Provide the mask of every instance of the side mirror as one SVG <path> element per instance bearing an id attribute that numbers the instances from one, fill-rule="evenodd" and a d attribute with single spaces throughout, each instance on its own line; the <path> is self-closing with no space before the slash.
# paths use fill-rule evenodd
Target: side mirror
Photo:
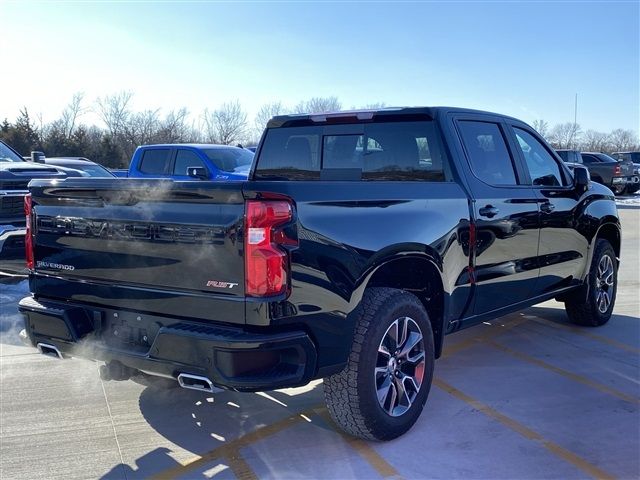
<path id="1" fill-rule="evenodd" d="M 205 168 L 201 167 L 189 167 L 188 166 L 187 171 L 188 176 L 197 179 L 206 180 L 208 177 L 207 171 Z"/>
<path id="2" fill-rule="evenodd" d="M 583 194 L 587 191 L 589 187 L 590 177 L 588 169 L 585 167 L 576 165 L 573 172 L 574 182 L 574 188 L 579 194 Z"/>

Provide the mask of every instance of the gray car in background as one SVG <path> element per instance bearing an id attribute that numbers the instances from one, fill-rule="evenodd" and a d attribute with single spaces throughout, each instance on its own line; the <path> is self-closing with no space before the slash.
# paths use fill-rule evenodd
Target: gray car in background
<path id="1" fill-rule="evenodd" d="M 47 157 L 44 161 L 45 164 L 78 171 L 83 173 L 90 177 L 112 178 L 116 176 L 106 168 L 84 157 Z"/>
<path id="2" fill-rule="evenodd" d="M 634 167 L 632 161 L 619 161 L 603 153 L 595 152 L 581 152 L 581 156 L 583 161 L 584 166 L 588 169 L 592 180 L 608 187 L 617 195 L 623 194 L 630 187 L 636 186 L 640 181 L 639 175 L 634 175 Z"/>
<path id="3" fill-rule="evenodd" d="M 631 161 L 634 165 L 634 175 L 635 175 L 640 177 L 640 151 L 629 151 L 627 152 L 615 152 L 610 155 L 614 158 L 619 161 Z M 632 186 L 627 186 L 627 193 L 632 194 L 636 192 L 640 189 L 640 183 L 637 183 Z"/>

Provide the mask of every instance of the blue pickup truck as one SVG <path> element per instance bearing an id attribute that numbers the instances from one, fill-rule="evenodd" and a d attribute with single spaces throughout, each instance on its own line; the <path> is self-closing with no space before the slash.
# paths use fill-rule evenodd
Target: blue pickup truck
<path id="1" fill-rule="evenodd" d="M 128 177 L 137 178 L 152 178 L 167 177 L 178 180 L 200 179 L 205 180 L 246 180 L 253 160 L 254 154 L 249 150 L 233 146 L 206 144 L 160 144 L 156 145 L 146 145 L 138 147 L 132 157 L 128 172 Z"/>

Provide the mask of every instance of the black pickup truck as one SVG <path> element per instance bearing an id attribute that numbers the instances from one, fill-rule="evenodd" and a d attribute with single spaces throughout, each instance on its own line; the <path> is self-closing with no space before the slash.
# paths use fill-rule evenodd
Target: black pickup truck
<path id="1" fill-rule="evenodd" d="M 28 191 L 27 187 L 30 180 L 35 178 L 64 179 L 68 175 L 54 167 L 28 162 L 6 143 L 0 140 L 0 272 L 11 273 L 22 272 L 24 268 L 24 241 L 25 227 L 24 198 Z"/>
<path id="2" fill-rule="evenodd" d="M 621 231 L 613 195 L 607 187 L 589 182 L 586 170 L 577 166 L 572 177 L 561 160 L 533 129 L 514 118 L 483 112 L 442 107 L 388 109 L 274 117 L 267 125 L 247 182 L 227 182 L 121 179 L 69 179 L 59 182 L 33 181 L 26 207 L 30 228 L 27 245 L 31 295 L 20 302 L 30 341 L 47 355 L 84 357 L 107 362 L 100 371 L 105 379 L 122 380 L 145 374 L 176 380 L 183 387 L 212 392 L 214 386 L 248 392 L 301 385 L 323 377 L 326 402 L 335 421 L 346 431 L 362 438 L 388 440 L 404 433 L 417 421 L 429 393 L 435 360 L 442 354 L 444 335 L 552 298 L 565 302 L 567 314 L 577 324 L 596 326 L 608 322 L 614 306 Z"/>

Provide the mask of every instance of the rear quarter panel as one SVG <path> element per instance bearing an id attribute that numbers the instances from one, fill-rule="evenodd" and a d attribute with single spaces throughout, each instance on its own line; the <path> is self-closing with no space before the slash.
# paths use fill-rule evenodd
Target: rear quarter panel
<path id="1" fill-rule="evenodd" d="M 464 306 L 469 293 L 467 269 L 469 264 L 468 252 L 469 208 L 466 196 L 458 184 L 451 182 L 436 183 L 418 182 L 389 182 L 253 181 L 245 184 L 245 197 L 250 198 L 284 195 L 295 200 L 296 227 L 299 246 L 292 254 L 291 294 L 286 300 L 269 304 L 259 301 L 247 301 L 247 322 L 285 324 L 301 322 L 310 327 L 326 348 L 321 352 L 320 367 L 330 364 L 332 359 L 344 359 L 353 330 L 351 314 L 359 302 L 368 278 L 377 267 L 392 259 L 408 255 L 429 260 L 438 270 L 444 283 L 445 299 L 452 315 L 457 315 Z"/>

